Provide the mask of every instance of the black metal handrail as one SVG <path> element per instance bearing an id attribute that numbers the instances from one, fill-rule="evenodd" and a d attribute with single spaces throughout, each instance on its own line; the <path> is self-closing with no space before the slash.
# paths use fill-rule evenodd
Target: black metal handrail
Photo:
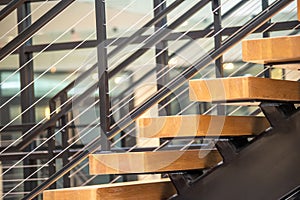
<path id="1" fill-rule="evenodd" d="M 8 55 L 14 51 L 28 39 L 39 30 L 54 18 L 65 9 L 75 1 L 76 0 L 63 0 L 65 1 L 61 1 L 58 3 L 46 13 L 36 21 L 17 36 L 11 41 L 2 48 L 0 50 L 0 61 L 2 60 Z"/>
<path id="2" fill-rule="evenodd" d="M 13 0 L 0 11 L 0 21 L 1 21 L 7 16 L 12 13 L 12 12 L 26 1 L 27 0 Z"/>
<path id="3" fill-rule="evenodd" d="M 278 0 L 269 6 L 267 10 L 263 11 L 256 17 L 250 20 L 245 26 L 238 30 L 230 37 L 225 40 L 222 46 L 212 51 L 205 56 L 201 58 L 198 62 L 183 72 L 180 77 L 174 79 L 165 87 L 158 91 L 145 102 L 140 106 L 136 108 L 130 112 L 130 116 L 120 121 L 119 126 L 114 127 L 110 132 L 108 136 L 111 138 L 125 128 L 135 120 L 143 113 L 158 102 L 165 98 L 173 90 L 177 88 L 189 79 L 201 69 L 220 56 L 226 51 L 240 41 L 249 34 L 253 32 L 261 26 L 275 14 L 293 1 L 291 0 Z M 86 158 L 89 154 L 95 152 L 99 148 L 100 142 L 99 140 L 95 140 L 87 149 L 79 154 L 60 170 L 51 176 L 48 180 L 44 182 L 29 193 L 22 199 L 31 199 L 37 196 L 38 194 L 65 174 Z"/>

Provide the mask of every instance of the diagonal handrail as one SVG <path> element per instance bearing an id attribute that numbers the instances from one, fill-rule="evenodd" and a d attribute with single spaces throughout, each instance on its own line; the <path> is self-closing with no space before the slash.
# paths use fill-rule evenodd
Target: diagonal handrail
<path id="1" fill-rule="evenodd" d="M 262 25 L 274 15 L 290 3 L 293 1 L 291 0 L 277 0 L 267 8 L 267 10 L 262 11 L 258 16 L 252 19 L 244 26 L 240 29 L 235 32 L 232 37 L 227 38 L 224 42 L 222 46 L 212 51 L 202 58 L 194 65 L 185 70 L 179 78 L 171 80 L 169 84 L 165 87 L 158 91 L 156 93 L 140 106 L 129 113 L 131 115 L 120 122 L 118 127 L 113 128 L 109 133 L 110 138 L 118 133 L 123 129 L 127 127 L 131 122 L 135 120 L 143 113 L 158 102 L 166 97 L 173 90 L 177 88 L 199 71 L 202 68 L 207 65 L 211 62 L 219 57 L 224 53 L 230 48 L 236 44 L 242 39 L 253 32 Z M 91 153 L 95 152 L 98 148 L 100 144 L 100 140 L 95 140 L 87 149 L 76 156 L 70 162 L 57 172 L 51 176 L 48 180 L 44 182 L 29 193 L 22 199 L 31 199 L 35 197 L 42 191 L 57 180 L 62 176 L 72 169 L 87 157 Z"/>
<path id="2" fill-rule="evenodd" d="M 0 11 L 0 21 L 1 21 L 11 13 L 17 8 L 25 2 L 27 0 L 14 0 L 12 1 Z"/>
<path id="3" fill-rule="evenodd" d="M 31 25 L 17 36 L 11 41 L 2 48 L 0 50 L 0 61 L 1 61 L 20 46 L 28 39 L 39 30 L 58 15 L 60 13 L 75 1 L 76 0 L 63 0 L 65 1 L 61 1 L 58 3 L 46 13 Z"/>

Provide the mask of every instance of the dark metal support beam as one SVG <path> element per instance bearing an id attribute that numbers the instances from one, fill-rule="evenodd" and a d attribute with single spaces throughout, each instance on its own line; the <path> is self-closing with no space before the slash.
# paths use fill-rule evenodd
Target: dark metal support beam
<path id="1" fill-rule="evenodd" d="M 168 53 L 168 49 L 167 49 L 162 52 L 160 52 L 168 46 L 167 41 L 161 41 L 161 42 L 157 44 L 155 48 L 156 64 L 156 74 L 157 86 L 157 90 L 159 90 L 163 87 L 168 83 L 170 78 L 169 76 L 168 69 L 169 71 L 168 64 L 169 58 Z M 166 2 L 163 2 L 163 0 L 154 0 L 153 5 L 155 9 L 158 5 L 159 7 L 155 10 L 154 11 L 154 16 L 158 16 L 165 8 L 166 10 Z M 167 19 L 168 18 L 164 17 L 156 24 L 155 25 L 155 29 L 156 31 L 163 27 L 167 27 Z M 165 107 L 166 108 L 160 111 L 159 112 L 159 116 L 168 115 L 172 114 L 171 113 L 171 106 L 169 103 L 169 105 Z M 163 106 L 165 104 L 169 101 L 169 98 L 166 98 L 166 99 L 159 103 L 159 107 Z"/>
<path id="2" fill-rule="evenodd" d="M 98 69 L 99 89 L 99 97 L 100 101 L 99 105 L 100 113 L 100 127 L 101 127 L 100 131 L 101 137 L 100 141 L 101 145 L 100 149 L 103 151 L 107 151 L 110 150 L 110 143 L 106 135 L 110 130 L 110 119 L 109 115 L 110 111 L 109 86 L 108 79 L 108 69 L 107 56 L 107 52 L 105 44 L 106 38 L 106 22 L 105 1 L 96 0 L 95 3 L 96 22 L 97 38 L 97 44 L 98 42 L 97 49 Z"/>
<path id="3" fill-rule="evenodd" d="M 68 140 L 69 138 L 69 128 L 66 126 L 68 122 L 68 113 L 64 113 L 66 114 L 62 116 L 60 121 L 61 123 L 61 127 L 65 127 L 61 132 L 62 148 L 66 150 L 65 151 L 62 156 L 62 163 L 64 167 L 69 161 L 69 158 L 70 154 L 68 146 L 69 146 Z M 67 188 L 71 186 L 70 177 L 69 179 L 70 171 L 63 176 L 63 184 L 64 188 Z M 61 96 L 61 102 L 62 104 L 66 102 L 68 99 L 67 93 L 65 93 L 65 94 Z"/>
<path id="4" fill-rule="evenodd" d="M 58 3 L 45 14 L 36 21 L 34 23 L 24 30 L 17 36 L 11 41 L 2 48 L 0 50 L 0 61 L 4 59 L 7 56 L 14 51 L 19 47 L 45 25 L 54 18 L 65 9 L 72 3 L 75 1 L 73 0 L 63 0 L 65 1 L 61 1 Z"/>
<path id="5" fill-rule="evenodd" d="M 54 157 L 55 143 L 55 138 L 52 137 L 55 132 L 55 127 L 49 127 L 48 129 L 47 138 L 52 138 L 47 142 L 48 146 L 48 159 L 49 161 Z M 56 172 L 55 161 L 56 160 L 49 162 L 48 170 L 49 175 L 52 174 L 54 174 Z M 50 112 L 50 113 L 54 113 L 55 109 L 55 101 L 50 100 L 49 104 Z M 56 187 L 56 182 L 49 187 L 51 189 L 55 189 Z M 51 117 L 54 115 L 52 114 L 49 116 Z"/>
<path id="6" fill-rule="evenodd" d="M 24 46 L 33 44 L 30 39 L 29 41 L 19 48 L 19 64 L 21 68 L 25 64 L 27 65 L 20 69 L 20 89 L 22 90 L 20 99 L 21 111 L 25 113 L 23 113 L 21 119 L 23 124 L 31 123 L 35 123 L 35 107 L 28 109 L 33 104 L 35 99 L 34 88 L 34 84 L 31 84 L 34 81 L 34 70 L 32 61 L 27 64 L 26 63 L 31 60 L 33 56 L 32 53 L 25 53 Z M 30 3 L 25 3 L 20 6 L 17 10 L 17 18 L 19 23 L 18 28 L 18 32 L 20 33 L 24 30 L 31 25 L 31 17 L 28 17 L 26 20 L 22 21 L 25 17 L 31 13 Z M 30 191 L 37 186 L 37 181 L 24 182 L 24 191 Z M 30 176 L 37 168 L 23 168 L 23 174 L 24 178 Z M 37 165 L 37 161 L 32 159 L 26 158 L 23 162 L 24 165 Z M 30 151 L 34 149 L 36 145 L 34 141 L 33 143 L 26 148 L 25 151 Z M 37 178 L 37 175 L 34 175 L 33 178 Z M 28 86 L 30 84 L 32 85 Z"/>
<path id="7" fill-rule="evenodd" d="M 262 9 L 265 10 L 269 5 L 269 0 L 262 0 Z M 267 78 L 271 78 L 271 69 L 268 69 L 264 71 L 264 77 Z M 268 29 L 267 31 L 263 32 L 263 38 L 267 38 L 270 37 L 270 33 Z M 271 22 L 271 19 L 267 21 L 266 24 L 268 26 L 270 26 Z M 268 65 L 264 65 L 264 69 L 268 68 Z"/>
<path id="8" fill-rule="evenodd" d="M 222 43 L 222 32 L 219 31 L 222 30 L 221 12 L 220 0 L 212 0 L 212 5 L 213 17 L 214 21 L 213 22 L 214 32 L 216 33 L 220 32 L 220 33 L 215 35 L 214 38 L 214 43 L 215 49 L 217 49 L 221 47 Z M 219 58 L 215 60 L 216 70 L 215 69 L 216 77 L 217 78 L 219 78 L 224 76 L 223 69 L 223 56 L 220 56 Z"/>

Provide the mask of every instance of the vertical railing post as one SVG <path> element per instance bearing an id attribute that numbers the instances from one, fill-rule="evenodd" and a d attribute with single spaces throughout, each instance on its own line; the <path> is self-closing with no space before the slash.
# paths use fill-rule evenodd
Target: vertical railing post
<path id="1" fill-rule="evenodd" d="M 54 157 L 55 143 L 55 138 L 51 136 L 55 133 L 55 123 L 52 127 L 48 128 L 48 131 L 47 138 L 51 138 L 48 142 L 48 160 L 50 160 Z M 49 163 L 48 168 L 49 177 L 56 172 L 55 164 L 55 160 Z M 49 115 L 51 117 L 56 109 L 55 101 L 51 100 L 50 101 L 49 103 L 50 113 L 53 113 Z M 55 189 L 56 187 L 56 182 L 54 182 L 50 187 L 50 189 Z"/>
<path id="2" fill-rule="evenodd" d="M 159 90 L 166 85 L 169 81 L 170 77 L 169 78 L 168 65 L 169 57 L 168 53 L 168 49 L 164 50 L 161 54 L 160 52 L 168 46 L 167 41 L 162 41 L 155 46 L 156 66 L 156 74 L 157 86 L 157 90 Z M 158 115 L 161 116 L 167 115 L 167 116 L 172 114 L 171 111 L 170 97 L 166 97 L 165 99 L 160 102 L 159 103 L 158 109 L 163 106 L 165 105 L 165 109 L 158 111 Z M 157 9 L 154 10 L 154 17 L 156 16 L 162 11 L 166 8 L 166 2 L 163 2 L 163 0 L 154 0 L 153 3 L 153 7 Z M 156 30 L 164 26 L 166 27 L 167 22 L 167 18 L 166 16 L 160 21 L 154 25 Z M 161 138 L 160 140 L 160 144 L 164 143 L 165 139 Z M 160 75 L 165 74 L 162 76 Z"/>
<path id="3" fill-rule="evenodd" d="M 214 32 L 217 33 L 219 33 L 214 36 L 214 41 L 215 49 L 218 49 L 222 44 L 222 32 L 218 32 L 222 29 L 221 20 L 221 13 L 220 0 L 212 0 L 213 20 Z M 223 58 L 222 56 L 215 60 L 216 70 L 216 78 L 223 77 Z"/>
<path id="4" fill-rule="evenodd" d="M 270 78 L 271 76 L 271 70 L 269 69 L 266 70 L 266 69 L 268 66 L 269 65 L 264 65 L 264 69 L 265 69 L 264 73 L 264 77 L 266 78 Z M 268 8 L 269 4 L 269 0 L 262 0 L 262 10 L 266 10 L 264 9 Z M 271 37 L 270 36 L 270 32 L 268 31 L 264 31 L 262 35 L 264 39 L 265 38 Z M 270 25 L 271 24 L 271 20 L 269 20 L 265 23 L 268 25 Z"/>
<path id="5" fill-rule="evenodd" d="M 100 114 L 101 140 L 100 138 L 101 147 L 101 151 L 110 151 L 110 146 L 107 136 L 106 138 L 106 133 L 108 133 L 110 129 L 110 122 L 109 113 L 110 109 L 109 92 L 108 73 L 107 52 L 106 47 L 104 43 L 106 39 L 106 17 L 105 4 L 105 0 L 95 0 L 96 25 L 97 39 L 97 51 L 98 67 L 99 89 L 99 96 L 100 102 L 99 104 Z"/>
<path id="6" fill-rule="evenodd" d="M 64 127 L 61 133 L 62 149 L 65 150 L 65 151 L 62 156 L 62 162 L 63 166 L 67 165 L 69 161 L 69 149 L 65 149 L 67 148 L 69 144 L 68 142 L 69 136 L 68 137 L 69 131 L 68 133 L 69 128 L 67 124 L 68 122 L 68 113 L 67 113 L 61 117 L 61 126 Z M 70 187 L 70 177 L 69 179 L 70 171 L 63 176 L 63 184 L 64 188 L 66 188 Z M 63 104 L 68 100 L 66 91 L 65 93 L 61 94 L 63 95 L 59 98 L 61 99 L 61 104 Z"/>
<path id="7" fill-rule="evenodd" d="M 213 21 L 214 33 L 219 33 L 214 35 L 214 44 L 216 50 L 222 46 L 222 31 L 220 31 L 222 28 L 222 22 L 221 7 L 220 0 L 212 0 Z M 223 66 L 223 56 L 221 56 L 215 60 L 215 63 L 216 67 L 215 72 L 216 78 L 219 78 L 224 77 Z M 225 107 L 222 105 L 217 105 L 217 114 L 220 115 L 224 115 L 225 113 Z"/>
<path id="8" fill-rule="evenodd" d="M 168 46 L 167 41 L 161 41 L 161 42 L 157 44 L 155 48 L 156 62 L 156 68 L 157 90 L 159 90 L 163 87 L 168 83 L 170 78 L 169 79 L 168 66 L 169 57 L 168 53 L 168 49 L 164 50 L 161 54 L 160 52 Z M 169 105 L 166 105 L 164 110 L 159 111 L 158 114 L 159 116 L 166 115 L 170 115 L 171 113 L 171 106 L 169 102 L 169 98 L 167 97 L 159 103 L 159 107 L 167 104 Z M 163 0 L 154 0 L 153 3 L 153 7 L 157 9 L 154 10 L 154 17 L 156 16 L 166 8 L 166 2 L 163 2 Z M 155 30 L 159 29 L 167 24 L 167 17 L 164 17 L 161 21 L 156 24 L 155 25 Z M 164 74 L 161 78 L 157 78 L 163 74 Z"/>
<path id="9" fill-rule="evenodd" d="M 28 85 L 34 81 L 34 73 L 33 62 L 31 61 L 27 64 L 27 62 L 32 59 L 32 53 L 25 53 L 25 46 L 33 44 L 31 39 L 19 48 L 19 63 L 20 67 L 23 66 L 20 70 L 20 89 L 27 87 L 24 91 L 21 92 L 21 96 L 20 100 L 21 110 L 23 112 L 29 107 L 33 105 L 35 99 L 34 88 L 34 84 Z M 20 33 L 24 30 L 31 25 L 31 16 L 27 17 L 24 21 L 22 21 L 25 17 L 31 13 L 30 4 L 28 1 L 20 6 L 17 10 L 18 29 L 18 33 Z M 31 123 L 35 123 L 35 107 L 29 108 L 29 110 L 22 114 L 22 124 Z M 37 181 L 26 181 L 24 184 L 24 191 L 30 191 L 37 186 Z M 37 170 L 31 167 L 26 167 L 23 171 L 24 178 L 28 177 L 28 176 L 33 174 Z M 26 158 L 23 163 L 25 165 L 35 165 L 37 164 L 36 160 Z M 35 147 L 35 142 L 34 142 L 28 146 L 24 151 L 32 151 Z M 37 178 L 36 174 L 31 177 L 33 178 Z M 25 66 L 22 65 L 26 64 Z"/>

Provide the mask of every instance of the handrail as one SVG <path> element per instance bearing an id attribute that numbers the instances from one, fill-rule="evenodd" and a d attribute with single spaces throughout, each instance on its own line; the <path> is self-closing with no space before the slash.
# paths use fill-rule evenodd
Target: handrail
<path id="1" fill-rule="evenodd" d="M 126 118 L 119 123 L 119 126 L 114 127 L 109 133 L 109 138 L 111 138 L 129 125 L 132 121 L 136 120 L 139 116 L 159 101 L 165 98 L 170 92 L 178 87 L 183 84 L 186 80 L 191 78 L 195 74 L 202 68 L 220 56 L 242 39 L 253 32 L 268 20 L 275 14 L 293 1 L 291 0 L 278 0 L 269 6 L 267 10 L 262 11 L 258 16 L 252 19 L 244 26 L 241 29 L 237 30 L 233 36 L 226 39 L 221 47 L 212 51 L 208 54 L 200 59 L 196 64 L 190 67 L 186 70 L 183 73 L 178 79 L 171 80 L 169 84 L 165 87 L 158 91 L 156 93 L 140 106 L 129 113 L 130 117 Z M 61 177 L 72 169 L 87 157 L 91 153 L 95 152 L 98 148 L 100 144 L 100 140 L 95 140 L 87 149 L 79 154 L 73 159 L 65 166 L 57 172 L 51 176 L 48 180 L 44 182 L 29 193 L 22 199 L 31 199 L 35 197 L 42 191 L 56 181 Z"/>
<path id="2" fill-rule="evenodd" d="M 14 0 L 12 1 L 5 7 L 0 11 L 0 21 L 1 21 L 11 13 L 22 4 L 27 0 Z"/>
<path id="3" fill-rule="evenodd" d="M 0 61 L 1 61 L 7 56 L 15 50 L 21 45 L 29 38 L 44 26 L 54 18 L 71 4 L 76 0 L 63 0 L 65 1 L 61 1 L 58 3 L 45 14 L 36 21 L 7 44 L 2 48 L 0 50 Z"/>

